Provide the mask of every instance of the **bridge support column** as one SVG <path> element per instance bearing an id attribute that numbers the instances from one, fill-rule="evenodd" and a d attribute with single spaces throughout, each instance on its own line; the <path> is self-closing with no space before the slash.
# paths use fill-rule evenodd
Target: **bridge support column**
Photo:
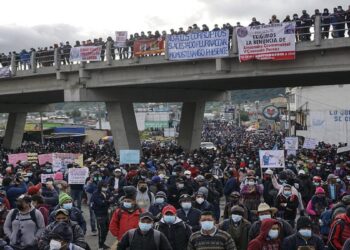
<path id="1" fill-rule="evenodd" d="M 139 133 L 137 127 L 136 119 L 134 110 L 132 102 L 106 102 L 106 106 L 110 123 L 112 135 L 113 135 L 114 144 L 117 154 L 119 154 L 119 150 L 124 149 L 132 149 L 136 150 L 141 149 L 140 142 Z"/>
<path id="2" fill-rule="evenodd" d="M 19 113 L 9 113 L 6 129 L 3 144 L 4 148 L 9 149 L 16 149 L 21 146 L 22 141 L 23 137 L 26 120 L 27 113 L 25 112 L 21 112 Z"/>
<path id="3" fill-rule="evenodd" d="M 205 107 L 205 101 L 197 101 L 195 102 L 187 102 L 183 103 L 181 115 L 180 127 L 178 143 L 185 151 L 189 151 L 194 149 L 198 149 L 200 147 L 202 127 L 204 115 Z"/>

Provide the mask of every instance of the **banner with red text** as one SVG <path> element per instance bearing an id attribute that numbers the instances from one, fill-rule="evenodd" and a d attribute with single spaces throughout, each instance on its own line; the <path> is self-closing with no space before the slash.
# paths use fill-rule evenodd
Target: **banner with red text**
<path id="1" fill-rule="evenodd" d="M 70 55 L 70 60 L 73 61 L 100 61 L 101 59 L 101 54 L 102 46 L 80 46 L 82 47 L 77 47 L 71 48 Z"/>
<path id="2" fill-rule="evenodd" d="M 278 23 L 274 24 L 253 26 L 245 27 L 237 27 L 237 37 L 239 53 L 239 58 L 241 62 L 253 60 L 295 60 L 295 22 L 289 22 L 287 23 Z"/>
<path id="3" fill-rule="evenodd" d="M 150 38 L 148 39 L 143 39 L 135 40 L 134 45 L 134 55 L 137 56 L 150 55 L 155 54 L 159 54 L 164 52 L 165 51 L 164 47 L 165 49 L 164 43 L 165 45 L 165 40 L 162 38 Z"/>

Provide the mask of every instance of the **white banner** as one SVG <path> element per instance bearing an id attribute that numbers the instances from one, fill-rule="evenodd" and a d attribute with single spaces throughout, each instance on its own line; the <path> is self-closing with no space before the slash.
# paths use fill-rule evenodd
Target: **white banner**
<path id="1" fill-rule="evenodd" d="M 68 171 L 68 184 L 85 184 L 85 182 L 89 175 L 89 169 L 85 167 L 81 168 L 70 168 Z"/>
<path id="2" fill-rule="evenodd" d="M 260 167 L 263 168 L 283 168 L 285 167 L 285 163 L 284 150 L 259 150 L 260 163 Z"/>
<path id="3" fill-rule="evenodd" d="M 79 47 L 75 47 L 71 48 L 70 55 L 70 60 L 73 61 L 100 61 L 101 59 L 101 54 L 102 46 L 83 46 Z"/>
<path id="4" fill-rule="evenodd" d="M 167 35 L 167 48 L 168 56 L 169 60 L 187 60 L 203 58 L 214 58 L 229 57 L 229 30 L 218 30 L 220 31 L 199 32 L 177 35 Z"/>
<path id="5" fill-rule="evenodd" d="M 126 44 L 128 33 L 127 31 L 117 31 L 115 32 L 116 38 L 114 45 L 116 47 L 124 47 L 128 46 Z"/>
<path id="6" fill-rule="evenodd" d="M 5 66 L 7 67 L 0 68 L 0 78 L 6 78 L 11 77 L 11 73 L 10 68 L 9 66 Z"/>
<path id="7" fill-rule="evenodd" d="M 298 137 L 286 137 L 285 140 L 285 149 L 288 150 L 298 150 Z"/>
<path id="8" fill-rule="evenodd" d="M 239 53 L 239 57 L 241 62 L 245 61 L 254 60 L 295 60 L 295 22 L 289 22 L 287 23 L 279 23 L 275 24 L 263 25 L 244 27 L 237 27 L 237 36 Z"/>
<path id="9" fill-rule="evenodd" d="M 305 138 L 303 146 L 303 148 L 308 149 L 315 149 L 318 143 L 316 139 L 309 138 Z"/>

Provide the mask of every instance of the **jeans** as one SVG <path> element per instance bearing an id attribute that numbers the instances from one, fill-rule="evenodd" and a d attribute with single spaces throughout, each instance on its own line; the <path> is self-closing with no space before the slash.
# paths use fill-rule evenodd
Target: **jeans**
<path id="1" fill-rule="evenodd" d="M 71 196 L 73 200 L 73 203 L 74 205 L 76 201 L 76 207 L 80 210 L 81 210 L 81 206 L 82 200 L 83 190 L 77 190 L 71 189 Z"/>
<path id="2" fill-rule="evenodd" d="M 103 247 L 106 240 L 106 239 L 108 232 L 108 216 L 103 216 L 105 217 L 96 217 L 97 221 L 98 235 L 98 243 L 100 248 L 102 248 Z"/>

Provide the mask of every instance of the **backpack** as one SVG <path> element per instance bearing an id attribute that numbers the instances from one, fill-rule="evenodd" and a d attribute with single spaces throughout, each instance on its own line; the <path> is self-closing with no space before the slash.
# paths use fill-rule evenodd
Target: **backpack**
<path id="1" fill-rule="evenodd" d="M 153 230 L 154 234 L 154 239 L 156 246 L 156 250 L 159 250 L 160 246 L 160 238 L 161 234 L 160 231 L 156 230 Z M 129 243 L 129 249 L 131 246 L 131 244 L 135 234 L 136 229 L 132 229 L 128 231 Z"/>
<path id="2" fill-rule="evenodd" d="M 35 223 L 37 229 L 38 228 L 39 228 L 36 216 L 36 210 L 38 209 L 34 209 L 30 211 L 30 220 L 31 220 Z M 11 224 L 16 218 L 17 220 L 17 215 L 19 214 L 19 210 L 16 208 L 15 208 L 11 216 Z M 25 220 L 20 220 L 22 221 L 29 220 L 29 219 L 23 219 Z"/>
<path id="3" fill-rule="evenodd" d="M 334 227 L 335 229 L 336 225 L 340 225 L 341 229 L 340 231 L 343 232 L 345 225 L 345 221 L 342 219 L 336 219 L 336 224 L 335 222 Z M 330 238 L 328 241 L 328 250 L 337 250 L 333 245 L 331 242 Z M 343 244 L 345 243 L 344 241 Z"/>

